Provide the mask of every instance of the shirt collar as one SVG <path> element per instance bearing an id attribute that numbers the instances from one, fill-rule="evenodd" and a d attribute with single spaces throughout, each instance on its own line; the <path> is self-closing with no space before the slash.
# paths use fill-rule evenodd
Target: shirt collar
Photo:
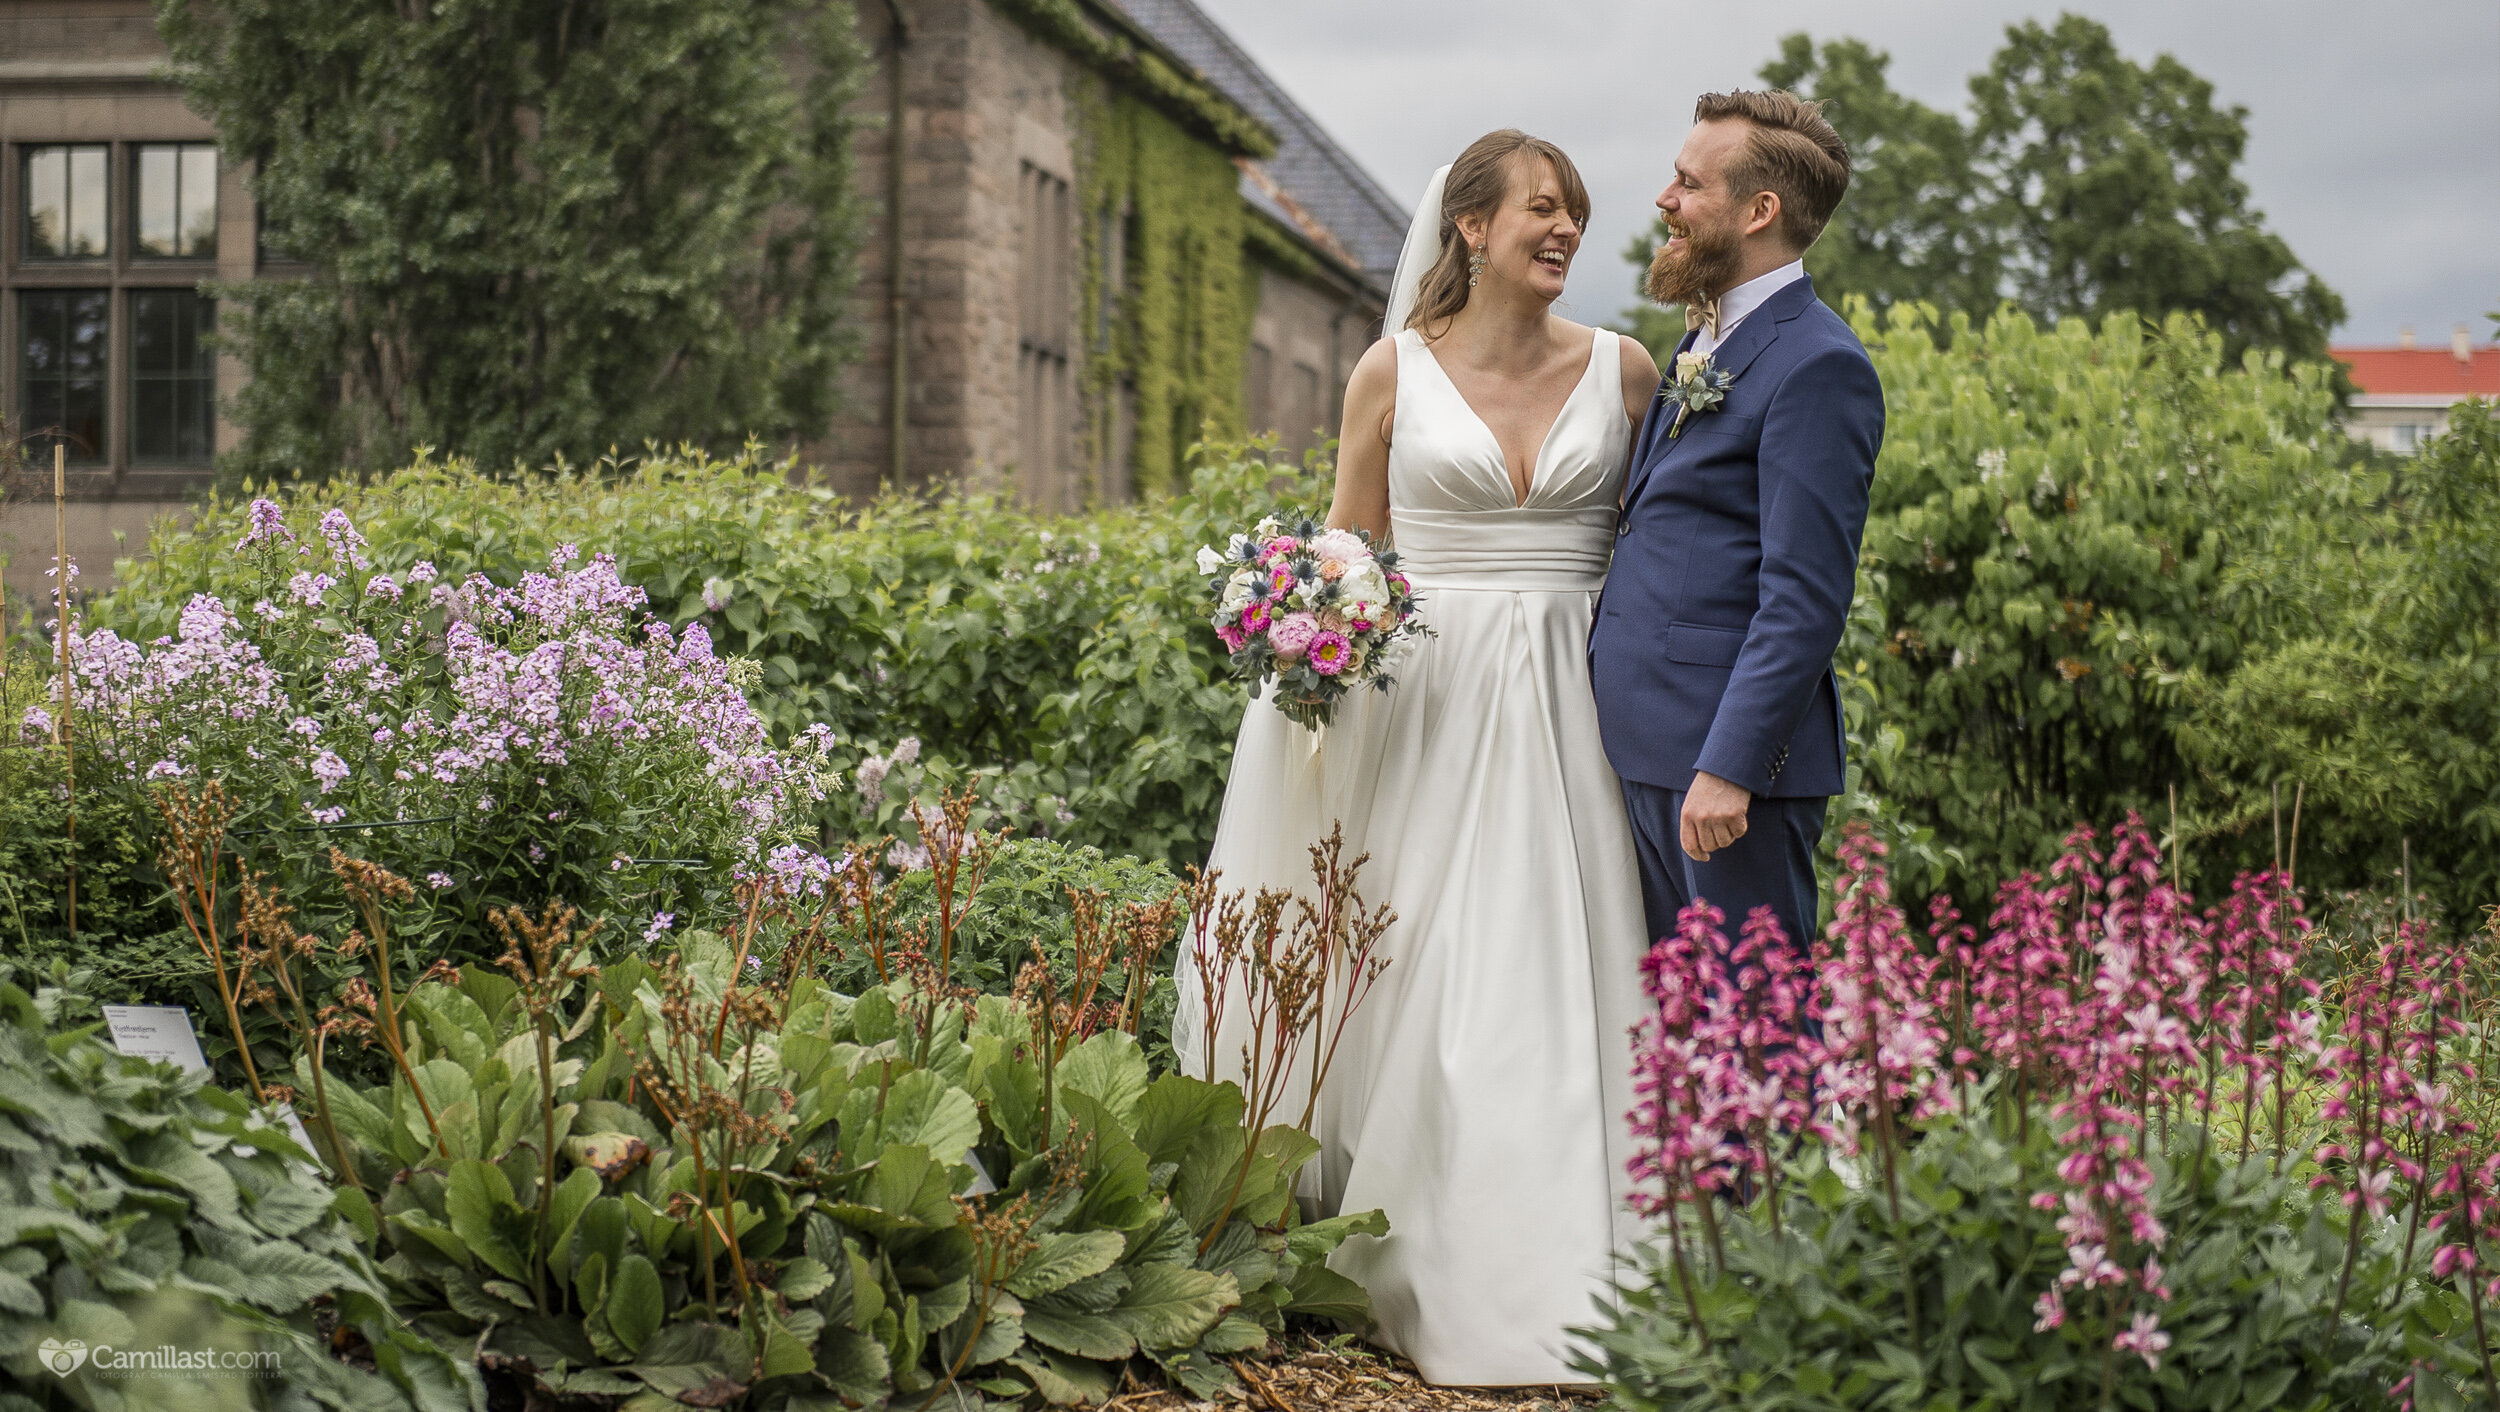
<path id="1" fill-rule="evenodd" d="M 1726 292 L 1719 300 L 1718 339 L 1723 343 L 1740 322 L 1763 304 L 1780 289 L 1804 276 L 1802 258 L 1745 282 Z"/>

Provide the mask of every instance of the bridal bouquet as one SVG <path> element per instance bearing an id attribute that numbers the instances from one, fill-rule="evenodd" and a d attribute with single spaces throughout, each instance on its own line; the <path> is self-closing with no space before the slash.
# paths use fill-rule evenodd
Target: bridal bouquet
<path id="1" fill-rule="evenodd" d="M 1233 534 L 1224 550 L 1201 546 L 1196 559 L 1216 604 L 1211 623 L 1230 653 L 1233 669 L 1250 683 L 1253 700 L 1273 677 L 1278 710 L 1310 730 L 1328 723 L 1339 700 L 1359 686 L 1391 687 L 1386 649 L 1395 642 L 1430 632 L 1414 614 L 1419 601 L 1390 551 L 1374 552 L 1366 531 L 1330 529 L 1304 516 L 1271 515 L 1259 521 L 1249 534 Z"/>

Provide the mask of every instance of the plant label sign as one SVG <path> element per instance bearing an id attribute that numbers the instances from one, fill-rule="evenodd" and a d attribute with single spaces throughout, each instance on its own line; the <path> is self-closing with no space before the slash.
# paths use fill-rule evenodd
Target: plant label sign
<path id="1" fill-rule="evenodd" d="M 186 1009 L 180 1006 L 146 1006 L 108 1005 L 101 1007 L 116 1048 L 125 1055 L 165 1061 L 191 1073 L 206 1073 L 209 1069 Z"/>
<path id="2" fill-rule="evenodd" d="M 210 1072 L 185 1006 L 126 1006 L 108 1005 L 101 1007 L 116 1048 L 125 1055 L 169 1062 L 190 1073 Z M 310 1136 L 290 1103 L 275 1104 L 275 1116 L 284 1123 L 291 1136 L 306 1152 L 316 1152 Z"/>

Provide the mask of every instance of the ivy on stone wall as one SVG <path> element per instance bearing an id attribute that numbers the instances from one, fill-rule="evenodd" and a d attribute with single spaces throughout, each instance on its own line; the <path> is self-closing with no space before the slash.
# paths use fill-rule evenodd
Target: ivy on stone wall
<path id="1" fill-rule="evenodd" d="M 1190 445 L 1206 434 L 1232 438 L 1243 431 L 1242 367 L 1258 293 L 1247 244 L 1252 216 L 1239 193 L 1239 174 L 1229 157 L 1138 94 L 1117 89 L 1078 90 L 1079 180 L 1083 232 L 1082 335 L 1087 339 L 1086 390 L 1096 464 L 1115 437 L 1123 386 L 1133 394 L 1134 426 L 1130 442 L 1131 483 L 1142 498 L 1178 487 Z M 1116 248 L 1118 288 L 1109 287 Z"/>

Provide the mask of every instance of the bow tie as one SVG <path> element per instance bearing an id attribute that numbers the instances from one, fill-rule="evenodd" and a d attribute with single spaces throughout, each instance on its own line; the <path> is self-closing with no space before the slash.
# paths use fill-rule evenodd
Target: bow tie
<path id="1" fill-rule="evenodd" d="M 1685 316 L 1688 331 L 1699 330 L 1705 332 L 1714 341 L 1719 337 L 1720 303 L 1717 299 L 1693 301 L 1685 306 Z"/>

